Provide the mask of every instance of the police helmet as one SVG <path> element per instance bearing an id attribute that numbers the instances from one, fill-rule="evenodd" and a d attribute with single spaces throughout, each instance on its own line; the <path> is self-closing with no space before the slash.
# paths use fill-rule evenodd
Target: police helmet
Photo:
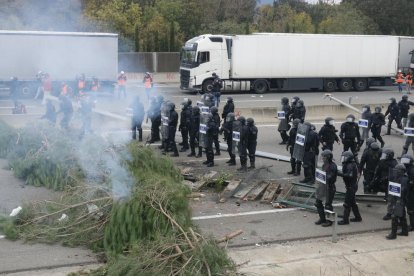
<path id="1" fill-rule="evenodd" d="M 170 110 L 171 111 L 175 109 L 175 104 L 173 102 L 169 102 L 168 106 Z"/>
<path id="2" fill-rule="evenodd" d="M 210 108 L 210 112 L 213 114 L 219 113 L 218 112 L 218 108 L 214 106 Z"/>
<path id="3" fill-rule="evenodd" d="M 410 165 L 412 165 L 414 161 L 413 157 L 407 154 L 403 154 L 405 155 L 402 155 L 401 160 L 401 164 Z"/>
<path id="4" fill-rule="evenodd" d="M 408 99 L 408 95 L 403 95 L 402 98 L 402 100 L 407 101 Z"/>
<path id="5" fill-rule="evenodd" d="M 239 116 L 237 120 L 241 122 L 242 125 L 245 125 L 246 121 L 245 117 L 244 116 L 240 116 L 240 118 Z"/>
<path id="6" fill-rule="evenodd" d="M 294 119 L 292 123 L 294 127 L 298 127 L 298 126 L 301 122 L 301 120 L 299 119 Z"/>
<path id="7" fill-rule="evenodd" d="M 164 97 L 162 95 L 158 95 L 157 97 L 157 101 L 161 103 L 164 101 Z"/>
<path id="8" fill-rule="evenodd" d="M 281 103 L 285 105 L 289 103 L 289 99 L 286 97 L 284 97 L 281 99 Z"/>
<path id="9" fill-rule="evenodd" d="M 376 106 L 375 109 L 375 113 L 381 113 L 382 109 L 380 106 Z"/>
<path id="10" fill-rule="evenodd" d="M 216 77 L 217 75 L 214 71 L 212 74 L 213 77 Z"/>
<path id="11" fill-rule="evenodd" d="M 248 124 L 246 125 L 253 126 L 254 124 L 254 119 L 252 118 L 247 118 L 246 123 Z"/>
<path id="12" fill-rule="evenodd" d="M 228 97 L 227 98 L 227 102 L 233 102 L 233 98 L 230 96 Z"/>
<path id="13" fill-rule="evenodd" d="M 297 103 L 297 107 L 303 107 L 304 105 L 304 101 L 302 100 L 298 100 Z"/>
<path id="14" fill-rule="evenodd" d="M 231 122 L 235 121 L 235 114 L 231 112 L 229 113 L 228 113 L 226 117 L 226 121 Z"/>
<path id="15" fill-rule="evenodd" d="M 370 138 L 367 138 L 366 142 L 366 146 L 369 147 L 372 143 L 376 141 L 373 137 L 368 137 Z"/>
<path id="16" fill-rule="evenodd" d="M 397 100 L 393 97 L 392 97 L 388 100 L 390 100 L 390 103 L 395 103 L 396 101 Z"/>
<path id="17" fill-rule="evenodd" d="M 353 114 L 349 114 L 346 118 L 347 121 L 350 122 L 354 122 L 355 120 L 355 116 Z"/>
<path id="18" fill-rule="evenodd" d="M 381 160 L 390 160 L 394 158 L 394 151 L 392 149 L 386 148 L 388 149 L 384 149 L 382 153 Z"/>
<path id="19" fill-rule="evenodd" d="M 342 153 L 341 158 L 341 162 L 344 163 L 351 162 L 354 158 L 354 154 L 350 151 L 346 151 Z"/>
<path id="20" fill-rule="evenodd" d="M 309 130 L 312 126 L 313 125 L 309 122 L 304 122 L 304 126 L 305 125 L 309 127 Z"/>
<path id="21" fill-rule="evenodd" d="M 393 168 L 396 170 L 401 174 L 404 174 L 406 172 L 406 168 L 404 164 L 398 164 Z"/>
<path id="22" fill-rule="evenodd" d="M 200 110 L 199 106 L 194 106 L 192 109 L 193 114 L 200 114 Z"/>
<path id="23" fill-rule="evenodd" d="M 380 148 L 377 142 L 373 142 L 369 145 L 370 149 L 371 149 L 375 151 L 380 149 Z"/>
<path id="24" fill-rule="evenodd" d="M 362 112 L 366 112 L 370 111 L 370 106 L 368 105 L 364 105 L 366 106 L 363 106 Z"/>
<path id="25" fill-rule="evenodd" d="M 335 120 L 331 117 L 326 117 L 325 120 L 325 124 L 327 124 L 327 125 L 331 123 L 329 122 Z"/>
<path id="26" fill-rule="evenodd" d="M 321 154 L 322 158 L 327 158 L 328 160 L 332 160 L 333 156 L 333 154 L 331 150 L 327 149 L 323 151 L 322 152 Z"/>
<path id="27" fill-rule="evenodd" d="M 189 106 L 193 105 L 192 104 L 192 101 L 189 97 L 187 100 L 188 107 Z"/>
<path id="28" fill-rule="evenodd" d="M 291 101 L 292 103 L 296 103 L 301 99 L 299 97 L 295 96 L 294 96 Z"/>
<path id="29" fill-rule="evenodd" d="M 310 129 L 314 131 L 316 130 L 316 126 L 313 124 L 311 124 Z"/>

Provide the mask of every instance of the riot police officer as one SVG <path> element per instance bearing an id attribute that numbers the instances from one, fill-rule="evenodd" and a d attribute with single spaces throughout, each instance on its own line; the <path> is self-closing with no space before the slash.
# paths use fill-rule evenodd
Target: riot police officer
<path id="1" fill-rule="evenodd" d="M 291 99 L 291 106 L 288 118 L 289 118 L 289 123 L 292 119 L 293 121 L 293 114 L 296 108 L 297 103 L 300 99 L 299 97 L 295 96 Z"/>
<path id="2" fill-rule="evenodd" d="M 131 125 L 132 135 L 132 139 L 136 140 L 136 132 L 138 129 L 139 137 L 139 141 L 142 141 L 142 123 L 144 119 L 145 114 L 144 109 L 144 107 L 140 100 L 139 96 L 136 96 L 133 102 L 130 107 L 131 107 L 132 111 L 132 121 Z"/>
<path id="3" fill-rule="evenodd" d="M 248 154 L 250 162 L 250 165 L 249 169 L 255 169 L 255 155 L 257 144 L 257 140 L 258 130 L 256 126 L 254 124 L 254 119 L 252 118 L 247 118 L 246 123 L 247 123 L 248 131 L 247 146 Z"/>
<path id="4" fill-rule="evenodd" d="M 298 100 L 298 102 L 296 104 L 292 114 L 292 119 L 299 119 L 301 122 L 302 123 L 304 122 L 306 113 L 306 108 L 305 108 L 303 100 Z"/>
<path id="5" fill-rule="evenodd" d="M 153 143 L 160 140 L 159 128 L 161 121 L 160 115 L 161 111 L 161 109 L 160 111 L 161 106 L 157 98 L 152 96 L 150 99 L 149 107 L 147 113 L 147 118 L 150 119 L 151 123 L 151 132 L 150 139 L 147 143 Z"/>
<path id="6" fill-rule="evenodd" d="M 316 159 L 319 154 L 319 140 L 318 135 L 315 131 L 313 125 L 308 122 L 304 124 L 309 126 L 309 130 L 307 136 L 305 140 L 304 149 L 304 156 L 303 160 L 304 176 L 305 178 L 299 182 L 304 183 L 308 183 L 313 184 L 315 180 Z"/>
<path id="7" fill-rule="evenodd" d="M 289 120 L 289 116 L 291 109 L 289 105 L 289 100 L 286 96 L 281 99 L 281 104 L 282 104 L 281 109 L 282 110 L 278 111 L 278 116 L 279 120 L 278 130 L 281 136 L 282 140 L 279 144 L 281 145 L 286 144 L 287 144 L 289 137 L 286 132 L 290 129 Z M 283 115 L 283 118 L 280 116 L 279 115 Z M 281 112 L 283 113 L 279 114 Z"/>
<path id="8" fill-rule="evenodd" d="M 215 126 L 213 134 L 213 138 L 215 149 L 215 155 L 220 155 L 220 144 L 218 139 L 220 126 L 221 121 L 220 117 L 218 113 L 218 108 L 214 106 L 210 109 L 212 116 L 213 114 L 213 118 L 215 125 Z"/>
<path id="9" fill-rule="evenodd" d="M 407 200 L 406 204 L 408 216 L 409 216 L 410 224 L 409 231 L 414 231 L 414 158 L 408 154 L 404 154 L 401 158 L 401 163 L 405 165 L 408 178 L 407 196 Z"/>
<path id="10" fill-rule="evenodd" d="M 207 126 L 206 137 L 207 141 L 206 142 L 206 154 L 207 160 L 202 163 L 207 165 L 207 167 L 211 167 L 214 166 L 214 159 L 213 144 L 215 137 L 218 133 L 219 129 L 213 116 L 215 116 L 214 115 L 210 113 L 206 116 L 208 116 L 206 126 Z M 211 107 L 214 108 L 216 107 Z"/>
<path id="11" fill-rule="evenodd" d="M 371 118 L 372 114 L 370 108 L 370 106 L 366 105 L 362 108 L 362 110 L 361 119 L 366 120 L 368 121 L 368 125 L 365 127 L 361 127 L 362 131 L 361 136 L 360 148 L 362 145 L 363 141 L 364 141 L 369 137 L 369 133 L 371 126 L 372 123 Z"/>
<path id="12" fill-rule="evenodd" d="M 406 154 L 408 151 L 410 144 L 412 147 L 413 153 L 414 151 L 414 137 L 412 136 L 407 136 L 406 139 L 405 143 L 403 147 L 403 151 L 402 154 Z M 410 128 L 414 128 L 414 113 L 410 113 L 408 116 L 408 127 Z"/>
<path id="13" fill-rule="evenodd" d="M 224 122 L 225 123 L 227 119 L 227 115 L 230 113 L 234 113 L 234 105 L 233 98 L 229 96 L 228 98 L 227 96 L 227 101 L 224 107 L 223 106 L 222 118 Z"/>
<path id="14" fill-rule="evenodd" d="M 390 98 L 390 105 L 389 103 L 386 113 L 385 111 L 385 116 L 386 118 L 388 114 L 389 115 L 388 120 L 387 131 L 386 135 L 390 135 L 391 127 L 393 121 L 395 120 L 396 123 L 398 128 L 402 129 L 400 113 L 400 110 L 395 98 Z"/>
<path id="15" fill-rule="evenodd" d="M 370 189 L 370 184 L 374 178 L 375 170 L 377 166 L 381 156 L 381 151 L 378 144 L 376 143 L 374 138 L 371 137 L 367 139 L 366 146 L 362 155 L 358 168 L 359 176 L 362 172 L 364 176 L 363 187 L 364 185 L 364 193 L 368 193 L 372 192 Z"/>
<path id="16" fill-rule="evenodd" d="M 69 125 L 73 115 L 73 107 L 72 102 L 68 97 L 64 95 L 60 95 L 59 97 L 60 103 L 60 109 L 57 113 L 57 114 L 62 112 L 63 113 L 63 117 L 60 122 L 60 125 L 62 129 L 69 129 Z"/>
<path id="17" fill-rule="evenodd" d="M 372 113 L 371 120 L 372 124 L 371 128 L 372 136 L 375 140 L 378 140 L 381 144 L 381 148 L 383 148 L 385 143 L 384 142 L 381 136 L 381 129 L 384 124 L 385 126 L 385 117 L 381 112 L 381 108 L 382 107 L 379 106 L 375 107 L 375 111 L 373 115 Z"/>
<path id="18" fill-rule="evenodd" d="M 179 155 L 176 143 L 175 142 L 175 136 L 177 128 L 178 122 L 178 114 L 175 110 L 175 104 L 171 102 L 170 102 L 168 106 L 169 107 L 168 128 L 168 139 L 167 148 L 165 148 L 166 153 L 167 151 L 169 146 L 173 152 L 170 157 L 178 157 Z"/>
<path id="19" fill-rule="evenodd" d="M 358 222 L 363 221 L 359 211 L 358 205 L 356 204 L 356 200 L 355 195 L 357 191 L 358 187 L 358 180 L 357 182 L 358 174 L 358 170 L 357 165 L 355 161 L 354 154 L 350 151 L 343 152 L 341 157 L 342 165 L 342 172 L 338 170 L 338 176 L 342 177 L 345 184 L 346 190 L 344 204 L 343 203 L 344 208 L 343 219 L 337 223 L 340 225 L 345 225 L 349 224 L 349 221 L 354 222 Z M 354 215 L 354 218 L 349 219 L 351 209 Z"/>
<path id="20" fill-rule="evenodd" d="M 390 181 L 389 185 L 391 186 L 390 190 L 390 194 L 388 196 L 388 205 L 387 209 L 389 210 L 390 216 L 392 218 L 391 229 L 391 233 L 385 237 L 388 239 L 396 239 L 397 233 L 398 225 L 401 224 L 402 230 L 398 235 L 404 236 L 408 236 L 408 229 L 405 211 L 406 202 L 408 185 L 408 178 L 406 174 L 406 167 L 402 164 L 397 164 L 394 169 L 390 173 Z M 400 185 L 400 189 L 392 192 L 392 183 L 396 183 Z"/>
<path id="21" fill-rule="evenodd" d="M 339 144 L 339 138 L 336 133 L 337 131 L 335 128 L 334 123 L 334 119 L 331 117 L 327 117 L 325 120 L 325 126 L 324 124 L 318 134 L 320 143 L 322 144 L 322 150 L 328 149 L 332 151 L 333 149 L 333 145 L 335 141 Z"/>
<path id="22" fill-rule="evenodd" d="M 382 153 L 374 174 L 374 180 L 373 180 L 370 188 L 375 194 L 378 192 L 385 192 L 385 199 L 388 192 L 389 171 L 397 165 L 397 161 L 394 158 L 394 150 L 386 148 L 382 150 Z M 387 215 L 382 218 L 385 220 L 391 219 L 391 216 L 388 212 Z"/>
<path id="23" fill-rule="evenodd" d="M 408 113 L 409 113 L 410 106 L 414 106 L 414 102 L 408 100 L 408 95 L 403 95 L 402 98 L 402 100 L 398 102 L 398 106 L 400 111 L 400 116 L 402 119 L 402 126 L 405 127 L 407 126 Z"/>
<path id="24" fill-rule="evenodd" d="M 237 119 L 239 121 L 240 125 L 240 140 L 238 144 L 238 149 L 241 166 L 241 167 L 236 170 L 240 171 L 244 171 L 243 172 L 247 171 L 247 155 L 248 135 L 248 128 L 246 125 L 246 121 L 245 117 L 241 116 Z"/>
<path id="25" fill-rule="evenodd" d="M 188 100 L 184 101 L 181 105 L 182 111 L 181 109 L 180 118 L 179 131 L 181 132 L 182 138 L 182 144 L 181 142 L 182 147 L 179 152 L 185 152 L 189 147 L 188 138 L 189 140 L 189 131 L 191 127 L 191 123 L 192 109 L 190 108 Z"/>
<path id="26" fill-rule="evenodd" d="M 288 174 L 293 174 L 294 176 L 298 176 L 300 175 L 301 167 L 301 162 L 296 160 L 293 156 L 294 148 L 296 140 L 297 129 L 300 122 L 300 120 L 299 119 L 295 119 L 292 124 L 293 125 L 289 133 L 289 139 L 286 148 L 290 153 L 291 156 L 290 161 L 291 167 L 291 171 L 288 172 Z"/>
<path id="27" fill-rule="evenodd" d="M 192 112 L 191 121 L 190 120 L 191 127 L 189 128 L 190 144 L 191 153 L 187 156 L 189 157 L 193 157 L 194 156 L 198 157 L 197 158 L 202 156 L 202 148 L 198 144 L 199 131 L 200 123 L 200 107 L 196 106 L 192 108 Z M 198 146 L 198 155 L 196 156 L 196 153 L 195 148 L 197 144 Z"/>
<path id="28" fill-rule="evenodd" d="M 236 165 L 236 161 L 234 152 L 233 151 L 233 124 L 235 120 L 235 116 L 234 113 L 229 113 L 228 112 L 227 117 L 222 126 L 220 129 L 221 134 L 222 133 L 224 132 L 224 136 L 227 143 L 227 151 L 231 159 L 226 162 L 230 166 Z"/>
<path id="29" fill-rule="evenodd" d="M 209 92 L 210 93 L 206 93 L 201 96 L 201 101 L 203 102 L 204 106 L 206 106 L 210 108 L 214 106 L 214 98 L 213 94 Z"/>
<path id="30" fill-rule="evenodd" d="M 331 221 L 326 220 L 325 209 L 328 210 L 333 211 L 333 207 L 332 204 L 336 190 L 336 185 L 337 173 L 338 173 L 336 164 L 333 161 L 333 155 L 331 150 L 327 149 L 321 153 L 323 162 L 322 169 L 326 175 L 325 184 L 319 182 L 316 191 L 316 199 L 315 206 L 317 209 L 319 216 L 319 220 L 314 223 L 317 225 L 322 225 L 323 227 L 327 227 L 332 225 Z M 324 208 L 323 201 L 325 201 L 325 206 Z"/>
<path id="31" fill-rule="evenodd" d="M 346 118 L 346 122 L 344 122 L 341 126 L 340 134 L 339 136 L 342 142 L 343 146 L 343 150 L 344 152 L 349 150 L 350 149 L 354 155 L 357 155 L 358 147 L 361 141 L 358 124 L 355 121 L 355 116 L 351 114 L 349 114 Z"/>

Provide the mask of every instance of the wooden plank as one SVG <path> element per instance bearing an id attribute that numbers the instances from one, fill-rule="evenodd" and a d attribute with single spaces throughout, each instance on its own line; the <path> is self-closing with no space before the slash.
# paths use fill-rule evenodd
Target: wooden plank
<path id="1" fill-rule="evenodd" d="M 275 197 L 278 190 L 280 189 L 281 185 L 274 180 L 269 180 L 270 183 L 265 192 L 261 200 L 262 203 L 271 203 Z"/>
<path id="2" fill-rule="evenodd" d="M 255 185 L 250 185 L 252 184 L 248 185 L 236 193 L 233 197 L 241 199 L 244 199 L 247 195 L 257 184 Z"/>
<path id="3" fill-rule="evenodd" d="M 225 202 L 227 198 L 229 198 L 233 195 L 235 191 L 239 186 L 241 184 L 241 180 L 237 179 L 233 180 L 232 179 L 229 183 L 219 195 L 219 202 L 223 203 L 224 202 Z"/>
<path id="4" fill-rule="evenodd" d="M 258 199 L 264 192 L 270 183 L 267 181 L 262 181 L 255 185 L 255 186 L 248 194 L 246 198 L 251 201 Z"/>

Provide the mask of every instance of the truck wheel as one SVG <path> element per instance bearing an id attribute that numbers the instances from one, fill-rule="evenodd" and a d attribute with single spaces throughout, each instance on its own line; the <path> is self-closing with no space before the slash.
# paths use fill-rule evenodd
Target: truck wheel
<path id="1" fill-rule="evenodd" d="M 350 91 L 352 88 L 352 80 L 350 79 L 341 79 L 339 83 L 339 87 L 341 91 L 346 92 Z"/>
<path id="2" fill-rule="evenodd" d="M 368 86 L 368 80 L 366 79 L 355 79 L 354 82 L 354 87 L 356 91 L 363 91 L 367 90 Z"/>
<path id="3" fill-rule="evenodd" d="M 205 80 L 202 86 L 202 90 L 204 93 L 208 93 L 212 92 L 213 88 L 213 80 L 211 79 L 207 79 L 209 80 Z"/>
<path id="4" fill-rule="evenodd" d="M 267 81 L 263 79 L 258 79 L 260 80 L 256 80 L 253 85 L 253 90 L 258 94 L 262 94 L 268 91 L 268 85 Z"/>
<path id="5" fill-rule="evenodd" d="M 336 90 L 336 80 L 332 79 L 326 79 L 324 82 L 324 90 L 327 92 L 332 92 Z"/>

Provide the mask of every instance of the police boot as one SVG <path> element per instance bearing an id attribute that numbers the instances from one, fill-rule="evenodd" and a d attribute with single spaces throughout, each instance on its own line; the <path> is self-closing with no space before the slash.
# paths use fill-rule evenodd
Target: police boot
<path id="1" fill-rule="evenodd" d="M 349 220 L 350 210 L 351 212 L 350 208 L 344 208 L 344 211 L 342 220 L 338 222 L 338 225 L 347 225 L 349 224 Z"/>
<path id="2" fill-rule="evenodd" d="M 296 164 L 296 173 L 295 171 L 294 176 L 300 176 L 301 172 L 301 165 L 300 164 Z"/>
<path id="3" fill-rule="evenodd" d="M 391 129 L 391 125 L 388 125 L 386 135 L 390 135 Z"/>
<path id="4" fill-rule="evenodd" d="M 404 217 L 402 218 L 401 219 L 401 225 L 402 229 L 401 230 L 397 235 L 402 236 L 408 236 L 408 228 L 407 221 L 405 217 Z"/>
<path id="5" fill-rule="evenodd" d="M 385 237 L 387 238 L 385 239 L 391 240 L 396 239 L 397 235 L 398 222 L 397 219 L 393 219 L 392 221 L 391 228 L 391 233 Z"/>
<path id="6" fill-rule="evenodd" d="M 197 158 L 201 158 L 202 156 L 202 147 L 199 147 L 198 153 L 196 157 Z"/>
<path id="7" fill-rule="evenodd" d="M 188 157 L 195 157 L 196 155 L 195 150 L 193 147 L 191 150 L 191 153 L 186 156 Z"/>
<path id="8" fill-rule="evenodd" d="M 295 174 L 296 172 L 295 167 L 296 169 L 296 164 L 295 163 L 291 163 L 291 171 L 290 171 L 286 174 L 292 175 L 290 174 Z"/>
<path id="9" fill-rule="evenodd" d="M 248 161 L 244 160 L 240 160 L 241 164 L 241 167 L 237 169 L 237 171 L 246 172 L 247 170 L 246 162 Z"/>
<path id="10" fill-rule="evenodd" d="M 217 156 L 220 156 L 221 155 L 220 150 L 216 150 L 215 154 L 213 155 Z"/>
<path id="11" fill-rule="evenodd" d="M 410 231 L 414 231 L 414 214 L 410 214 L 409 217 L 410 223 L 410 227 L 408 227 L 409 232 Z"/>
<path id="12" fill-rule="evenodd" d="M 326 219 L 325 215 L 324 210 L 323 208 L 318 208 L 317 206 L 317 211 L 319 216 L 319 220 L 315 222 L 316 225 L 320 225 L 326 222 Z"/>
<path id="13" fill-rule="evenodd" d="M 139 130 L 138 128 L 139 136 L 139 141 L 142 142 L 143 138 L 142 140 L 143 132 L 142 128 L 140 128 Z"/>
<path id="14" fill-rule="evenodd" d="M 383 220 L 388 220 L 392 219 L 391 214 L 387 213 L 383 218 Z"/>
<path id="15" fill-rule="evenodd" d="M 249 169 L 255 169 L 255 161 L 250 161 L 250 165 Z"/>
<path id="16" fill-rule="evenodd" d="M 237 164 L 236 163 L 235 155 L 232 155 L 229 163 L 228 164 L 229 166 L 233 166 Z"/>
<path id="17" fill-rule="evenodd" d="M 355 205 L 352 207 L 352 211 L 354 215 L 354 218 L 351 218 L 350 221 L 353 222 L 361 222 L 362 220 L 362 218 L 360 214 L 359 209 L 357 205 Z"/>

